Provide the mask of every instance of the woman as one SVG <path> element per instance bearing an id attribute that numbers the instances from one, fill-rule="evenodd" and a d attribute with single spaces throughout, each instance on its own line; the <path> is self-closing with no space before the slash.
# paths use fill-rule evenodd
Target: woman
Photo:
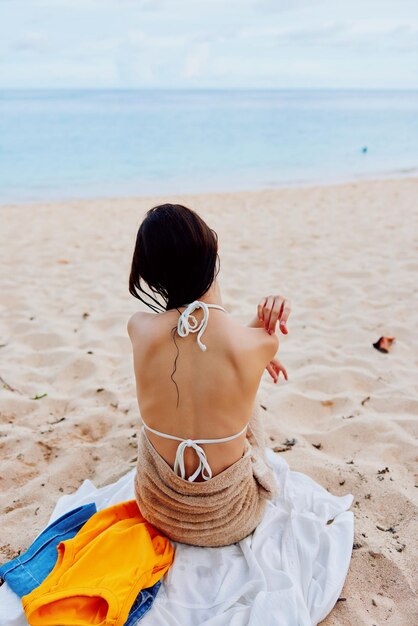
<path id="1" fill-rule="evenodd" d="M 149 210 L 138 231 L 129 282 L 130 292 L 155 312 L 136 312 L 128 322 L 128 332 L 132 343 L 138 402 L 144 425 L 139 437 L 137 473 L 135 485 L 138 504 L 144 517 L 167 534 L 171 539 L 195 545 L 216 546 L 231 544 L 250 534 L 262 519 L 266 499 L 273 497 L 275 487 L 273 475 L 264 455 L 264 440 L 258 413 L 257 391 L 265 367 L 276 383 L 281 371 L 287 380 L 286 370 L 275 357 L 278 347 L 277 322 L 285 335 L 290 308 L 289 301 L 280 296 L 264 297 L 258 305 L 257 316 L 246 326 L 236 323 L 224 308 L 218 280 L 219 262 L 217 235 L 195 212 L 181 205 L 164 204 Z M 154 296 L 160 296 L 164 305 Z"/>

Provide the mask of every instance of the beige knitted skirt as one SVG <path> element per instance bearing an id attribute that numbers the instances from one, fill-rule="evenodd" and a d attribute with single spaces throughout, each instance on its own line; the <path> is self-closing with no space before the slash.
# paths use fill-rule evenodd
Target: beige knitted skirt
<path id="1" fill-rule="evenodd" d="M 138 440 L 138 457 L 135 481 L 135 493 L 139 508 L 144 517 L 172 540 L 197 546 L 216 547 L 232 544 L 248 536 L 257 526 L 263 517 L 266 501 L 276 495 L 276 484 L 273 472 L 265 459 L 264 450 L 264 439 L 259 418 L 259 409 L 256 403 L 248 429 L 243 456 L 235 463 L 219 474 L 206 481 L 198 482 L 190 482 L 177 475 L 170 466 L 158 453 L 142 428 Z"/>

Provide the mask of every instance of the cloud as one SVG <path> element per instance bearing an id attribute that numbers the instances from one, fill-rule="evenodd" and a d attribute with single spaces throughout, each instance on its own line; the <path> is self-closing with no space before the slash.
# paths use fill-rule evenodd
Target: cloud
<path id="1" fill-rule="evenodd" d="M 17 52 L 31 52 L 40 53 L 46 51 L 48 46 L 48 40 L 47 36 L 43 33 L 39 32 L 27 32 L 17 39 L 11 43 L 10 48 Z"/>
<path id="2" fill-rule="evenodd" d="M 209 53 L 210 49 L 209 44 L 205 42 L 195 47 L 195 48 L 186 58 L 183 76 L 187 79 L 193 78 L 197 77 L 202 74 L 202 69 L 204 65 L 209 58 Z"/>
<path id="3" fill-rule="evenodd" d="M 418 51 L 418 24 L 404 23 L 395 24 L 391 23 L 347 23 L 331 21 L 317 26 L 300 24 L 295 26 L 273 26 L 245 28 L 236 34 L 236 39 L 249 40 L 261 39 L 283 45 L 321 46 L 347 46 L 364 45 L 371 46 L 383 45 L 388 48 L 392 46 L 405 48 L 409 47 L 414 48 Z"/>
<path id="4" fill-rule="evenodd" d="M 13 0 L 1 1 L 0 40 L 2 63 L 0 86 L 46 86 L 50 76 L 52 85 L 83 86 L 88 80 L 90 86 L 138 87 L 237 86 L 251 87 L 342 86 L 394 86 L 418 87 L 418 4 L 413 0 L 352 0 L 348 3 L 338 0 L 186 0 Z"/>

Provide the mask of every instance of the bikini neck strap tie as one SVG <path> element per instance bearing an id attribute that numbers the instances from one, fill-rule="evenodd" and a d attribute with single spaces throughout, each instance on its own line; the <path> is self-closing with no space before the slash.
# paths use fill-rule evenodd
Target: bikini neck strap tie
<path id="1" fill-rule="evenodd" d="M 184 337 L 191 333 L 198 333 L 197 340 L 198 344 L 202 351 L 206 351 L 207 347 L 201 340 L 202 335 L 207 326 L 209 310 L 207 304 L 201 301 L 196 300 L 188 305 L 186 309 L 181 314 L 178 321 L 177 331 L 180 337 Z M 199 308 L 201 308 L 203 312 L 203 317 L 199 324 L 196 318 L 192 313 Z"/>

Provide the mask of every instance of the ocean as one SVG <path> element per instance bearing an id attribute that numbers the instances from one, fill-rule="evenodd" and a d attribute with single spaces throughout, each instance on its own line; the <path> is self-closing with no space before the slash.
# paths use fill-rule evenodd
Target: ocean
<path id="1" fill-rule="evenodd" d="M 91 197 L 104 197 L 256 189 L 418 174 L 418 91 L 339 91 L 233 90 L 25 91 L 4 91 L 0 92 L 0 203 L 7 203 Z"/>

